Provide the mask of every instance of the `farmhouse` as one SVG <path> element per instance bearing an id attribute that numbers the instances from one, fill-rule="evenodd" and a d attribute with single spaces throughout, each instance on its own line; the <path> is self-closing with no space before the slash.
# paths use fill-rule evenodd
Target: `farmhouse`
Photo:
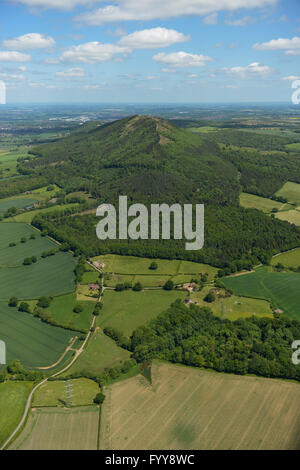
<path id="1" fill-rule="evenodd" d="M 189 292 L 193 292 L 195 289 L 197 285 L 195 282 L 191 282 L 193 283 L 187 283 L 182 285 L 183 290 L 187 290 Z"/>
<path id="2" fill-rule="evenodd" d="M 88 284 L 89 289 L 94 291 L 99 290 L 99 286 L 98 284 L 90 283 L 92 284 Z"/>

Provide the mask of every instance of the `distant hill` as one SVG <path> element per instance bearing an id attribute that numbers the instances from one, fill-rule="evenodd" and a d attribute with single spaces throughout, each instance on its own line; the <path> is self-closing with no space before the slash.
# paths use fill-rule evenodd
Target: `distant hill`
<path id="1" fill-rule="evenodd" d="M 154 198 L 159 201 L 172 202 L 198 201 L 217 205 L 238 204 L 239 185 L 237 179 L 237 171 L 231 162 L 222 159 L 216 144 L 200 136 L 179 128 L 165 120 L 153 117 L 141 116 L 135 116 L 103 125 L 89 123 L 59 141 L 34 147 L 31 153 L 39 157 L 24 166 L 28 169 L 40 169 L 47 166 L 55 170 L 58 177 L 60 173 L 69 174 L 70 178 L 77 176 L 86 180 L 95 196 L 115 199 L 119 193 L 127 195 L 134 200 L 142 201 Z"/>

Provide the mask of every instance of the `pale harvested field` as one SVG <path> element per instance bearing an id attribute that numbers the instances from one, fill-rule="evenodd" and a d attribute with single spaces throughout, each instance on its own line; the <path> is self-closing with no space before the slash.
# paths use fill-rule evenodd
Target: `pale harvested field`
<path id="1" fill-rule="evenodd" d="M 9 448 L 12 450 L 97 450 L 98 440 L 99 410 L 99 406 L 80 407 L 71 409 L 49 408 L 38 408 L 31 411 L 27 424 L 21 433 Z"/>
<path id="2" fill-rule="evenodd" d="M 105 389 L 106 399 L 102 408 L 100 443 L 100 449 L 172 449 L 296 449 L 300 449 L 300 384 L 277 380 L 252 377 L 246 377 L 203 371 L 187 367 L 156 363 L 152 368 L 152 387 L 141 375 L 110 386 Z"/>

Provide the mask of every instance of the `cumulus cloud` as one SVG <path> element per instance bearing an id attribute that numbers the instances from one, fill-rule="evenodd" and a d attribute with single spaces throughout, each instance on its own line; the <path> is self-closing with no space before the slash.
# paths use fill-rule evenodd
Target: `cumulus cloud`
<path id="1" fill-rule="evenodd" d="M 300 78 L 300 76 L 290 75 L 291 76 L 283 77 L 282 80 L 288 81 L 292 81 L 299 80 Z"/>
<path id="2" fill-rule="evenodd" d="M 245 78 L 259 76 L 263 76 L 268 74 L 272 72 L 272 69 L 268 66 L 261 65 L 261 64 L 257 62 L 253 62 L 255 63 L 252 63 L 247 66 L 238 66 L 230 68 L 223 68 L 223 71 L 228 74 L 237 76 L 241 78 Z"/>
<path id="3" fill-rule="evenodd" d="M 30 56 L 26 54 L 21 53 L 16 51 L 0 51 L 0 61 L 3 62 L 27 62 L 31 60 Z"/>
<path id="4" fill-rule="evenodd" d="M 75 77 L 85 77 L 86 75 L 85 71 L 81 68 L 73 68 L 63 71 L 57 71 L 56 74 L 57 77 L 66 77 L 70 78 Z"/>
<path id="5" fill-rule="evenodd" d="M 179 52 L 167 54 L 165 53 L 160 53 L 154 56 L 153 58 L 155 61 L 172 68 L 196 67 L 205 66 L 207 61 L 213 60 L 211 57 L 205 56 L 201 54 L 197 55 L 198 54 L 192 54 L 181 51 Z"/>
<path id="6" fill-rule="evenodd" d="M 40 49 L 49 48 L 55 46 L 55 41 L 52 37 L 37 33 L 29 33 L 15 38 L 4 40 L 2 44 L 4 48 L 18 51 L 22 51 Z"/>
<path id="7" fill-rule="evenodd" d="M 257 22 L 257 19 L 248 15 L 236 20 L 227 19 L 225 22 L 227 25 L 234 26 L 247 26 L 251 24 L 253 24 Z"/>
<path id="8" fill-rule="evenodd" d="M 176 31 L 176 30 L 159 27 L 156 28 L 143 30 L 134 32 L 126 36 L 122 37 L 118 43 L 119 45 L 135 49 L 160 48 L 169 46 L 180 42 L 184 42 L 190 40 L 190 36 L 186 36 L 182 33 Z"/>
<path id="9" fill-rule="evenodd" d="M 258 43 L 254 44 L 253 48 L 257 50 L 270 50 L 274 51 L 279 50 L 284 50 L 286 55 L 300 55 L 300 37 L 293 37 L 292 39 L 282 38 L 275 39 L 268 41 L 270 42 L 265 42 L 261 44 Z"/>
<path id="10" fill-rule="evenodd" d="M 170 2 L 158 0 L 116 0 L 115 4 L 110 4 L 90 12 L 83 13 L 75 18 L 78 21 L 86 23 L 94 26 L 112 22 L 128 21 L 133 20 L 144 20 L 161 19 L 194 15 L 203 16 L 208 15 L 222 11 L 235 11 L 243 8 L 248 9 L 253 8 L 264 7 L 276 4 L 278 0 L 172 0 L 172 5 L 170 9 Z M 37 0 L 21 0 L 24 1 L 39 1 Z M 51 0 L 46 1 L 51 2 Z"/>
<path id="11" fill-rule="evenodd" d="M 96 63 L 106 62 L 115 58 L 116 57 L 121 57 L 127 55 L 130 49 L 118 45 L 112 44 L 103 44 L 96 41 L 83 44 L 77 46 L 73 46 L 63 52 L 60 58 L 61 61 L 66 62 Z"/>

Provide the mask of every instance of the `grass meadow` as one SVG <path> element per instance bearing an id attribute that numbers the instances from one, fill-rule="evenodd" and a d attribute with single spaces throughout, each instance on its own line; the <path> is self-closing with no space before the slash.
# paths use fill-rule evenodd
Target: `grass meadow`
<path id="1" fill-rule="evenodd" d="M 235 295 L 250 297 L 268 300 L 276 307 L 282 310 L 284 314 L 293 319 L 298 320 L 300 319 L 300 313 L 299 309 L 300 299 L 300 274 L 296 273 L 280 272 L 270 272 L 267 268 L 263 267 L 264 268 L 258 268 L 255 272 L 239 276 L 229 277 L 222 279 L 227 288 L 231 289 Z"/>
<path id="2" fill-rule="evenodd" d="M 260 210 L 268 214 L 273 210 L 271 209 L 277 209 L 278 211 L 287 210 L 293 207 L 289 204 L 284 204 L 276 201 L 270 200 L 272 199 L 262 197 L 247 193 L 240 193 L 240 205 L 245 208 L 256 209 Z"/>
<path id="3" fill-rule="evenodd" d="M 33 407 L 64 406 L 67 404 L 70 406 L 76 406 L 93 405 L 93 400 L 100 389 L 97 383 L 91 380 L 83 378 L 69 380 L 68 382 L 60 380 L 54 381 L 49 381 L 44 384 L 35 392 L 32 405 Z M 71 399 L 68 398 L 66 388 L 67 383 L 69 384 L 71 391 Z"/>

